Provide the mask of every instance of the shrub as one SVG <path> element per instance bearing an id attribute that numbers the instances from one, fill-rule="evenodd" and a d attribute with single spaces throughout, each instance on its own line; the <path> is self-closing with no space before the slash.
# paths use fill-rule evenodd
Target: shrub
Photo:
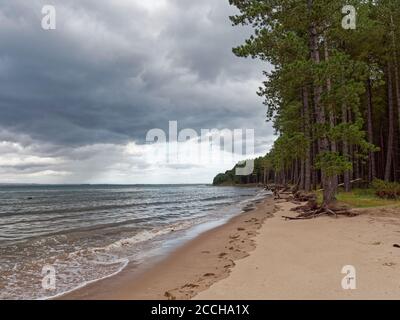
<path id="1" fill-rule="evenodd" d="M 380 197 L 380 198 L 391 199 L 395 199 L 400 198 L 400 183 L 394 182 L 388 182 L 378 179 L 374 179 L 373 183 L 372 181 L 372 186 L 375 191 L 376 195 Z"/>

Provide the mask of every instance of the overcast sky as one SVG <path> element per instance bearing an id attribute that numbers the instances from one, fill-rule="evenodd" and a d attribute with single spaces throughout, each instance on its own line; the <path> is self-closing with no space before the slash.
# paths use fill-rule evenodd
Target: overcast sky
<path id="1" fill-rule="evenodd" d="M 255 129 L 256 145 L 255 154 L 265 154 L 274 139 L 272 127 L 265 122 L 265 109 L 256 93 L 263 79 L 262 71 L 268 69 L 267 65 L 255 60 L 238 58 L 232 54 L 231 48 L 242 43 L 250 33 L 250 29 L 232 27 L 228 17 L 236 10 L 225 0 L 2 0 L 0 11 L 0 183 L 210 183 L 217 172 L 228 170 L 231 164 L 219 161 L 177 164 L 160 161 L 157 146 L 146 144 L 146 133 L 155 127 L 167 130 L 169 121 L 178 121 L 178 130 L 190 127 L 200 134 L 200 129 Z M 42 6 L 52 4 L 56 9 L 56 30 L 42 30 Z"/>

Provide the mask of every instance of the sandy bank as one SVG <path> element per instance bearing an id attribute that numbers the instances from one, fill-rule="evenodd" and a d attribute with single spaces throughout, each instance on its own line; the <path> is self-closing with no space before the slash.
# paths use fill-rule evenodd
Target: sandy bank
<path id="1" fill-rule="evenodd" d="M 359 216 L 352 218 L 322 218 L 304 221 L 285 221 L 281 215 L 296 215 L 289 209 L 295 205 L 288 203 L 279 203 L 280 210 L 263 225 L 255 239 L 256 249 L 246 258 L 238 262 L 229 277 L 220 281 L 207 290 L 197 295 L 195 299 L 400 299 L 400 248 L 393 246 L 400 243 L 400 208 L 371 209 L 361 211 Z M 356 290 L 343 290 L 341 281 L 346 275 L 342 273 L 342 268 L 347 265 L 354 266 L 356 271 Z"/>

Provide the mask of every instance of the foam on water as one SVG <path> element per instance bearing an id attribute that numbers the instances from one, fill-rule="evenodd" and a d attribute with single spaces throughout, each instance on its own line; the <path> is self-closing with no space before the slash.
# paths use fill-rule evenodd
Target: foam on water
<path id="1" fill-rule="evenodd" d="M 124 270 L 129 263 L 136 265 L 144 263 L 151 257 L 161 253 L 165 244 L 174 245 L 187 238 L 190 231 L 203 224 L 204 228 L 209 228 L 241 211 L 242 206 L 264 198 L 267 193 L 258 189 L 225 187 L 221 188 L 200 185 L 196 186 L 160 186 L 90 187 L 74 186 L 62 187 L 0 188 L 0 295 L 0 299 L 44 299 L 57 297 L 97 281 L 114 276 Z M 56 291 L 47 291 L 42 288 L 42 268 L 49 265 L 56 269 Z M 33 217 L 30 212 L 39 212 L 37 206 L 46 206 L 47 212 Z M 38 199 L 34 204 L 26 200 L 31 193 Z M 125 200 L 139 205 L 123 206 Z M 89 204 L 102 210 L 87 210 Z M 60 200 L 63 207 L 62 214 L 58 204 Z M 69 203 L 73 209 L 68 211 Z M 48 197 L 49 188 L 52 196 Z"/>

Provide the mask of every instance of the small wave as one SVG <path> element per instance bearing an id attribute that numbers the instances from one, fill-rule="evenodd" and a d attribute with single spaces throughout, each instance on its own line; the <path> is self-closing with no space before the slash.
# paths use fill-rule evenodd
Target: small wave
<path id="1" fill-rule="evenodd" d="M 122 264 L 120 268 L 116 271 L 108 275 L 92 280 L 86 281 L 71 289 L 62 292 L 52 296 L 49 296 L 36 299 L 37 300 L 47 300 L 56 299 L 61 297 L 92 284 L 105 279 L 110 278 L 118 274 L 124 270 L 129 263 L 129 259 L 125 258 L 127 259 L 121 259 L 118 261 L 108 263 L 108 265 L 113 264 L 121 263 Z M 102 265 L 107 265 L 107 263 L 98 263 Z"/>
<path id="2" fill-rule="evenodd" d="M 55 214 L 74 213 L 86 213 L 93 212 L 97 213 L 100 211 L 119 209 L 124 209 L 136 207 L 144 207 L 165 205 L 168 204 L 184 203 L 187 201 L 174 199 L 170 201 L 137 202 L 137 201 L 131 203 L 123 204 L 97 205 L 99 206 L 74 207 L 71 206 L 67 208 L 57 209 L 50 207 L 39 210 L 35 210 L 14 212 L 0 212 L 0 218 L 4 217 L 17 216 L 38 216 L 46 214 L 50 214 L 55 215 Z"/>
<path id="3" fill-rule="evenodd" d="M 92 248 L 93 252 L 98 252 L 121 248 L 134 245 L 139 243 L 151 240 L 157 237 L 162 236 L 168 234 L 172 232 L 183 230 L 189 228 L 196 223 L 193 221 L 187 221 L 178 223 L 162 228 L 150 230 L 145 230 L 140 232 L 132 237 L 122 239 L 115 242 L 111 244 L 101 248 Z"/>
<path id="4" fill-rule="evenodd" d="M 179 223 L 160 229 L 149 230 L 143 231 L 132 237 L 119 240 L 111 244 L 104 247 L 85 249 L 68 254 L 68 259 L 76 259 L 81 256 L 90 253 L 95 255 L 108 253 L 116 250 L 151 240 L 158 237 L 168 234 L 172 232 L 186 229 L 194 225 L 195 221 L 187 221 L 185 222 Z M 41 300 L 55 299 L 80 289 L 90 284 L 115 276 L 124 270 L 129 263 L 129 258 L 125 258 L 106 262 L 107 261 L 101 261 L 91 260 L 90 263 L 99 266 L 109 266 L 121 263 L 121 267 L 117 271 L 102 277 L 93 280 L 85 281 L 71 289 L 58 293 L 58 294 L 38 299 Z"/>
<path id="5" fill-rule="evenodd" d="M 254 205 L 255 205 L 260 201 L 271 195 L 271 192 L 264 190 L 260 190 L 262 191 L 257 192 L 257 194 L 253 197 L 243 200 L 239 202 L 239 205 L 242 210 L 244 210 L 244 208 Z"/>
<path id="6" fill-rule="evenodd" d="M 92 207 L 94 214 L 89 210 L 86 216 L 80 210 L 87 208 L 89 203 L 85 200 L 82 204 L 78 198 L 68 209 L 64 206 L 55 205 L 50 214 L 40 214 L 48 209 L 50 204 L 37 206 L 25 216 L 21 216 L 28 208 L 10 210 L 16 217 L 9 220 L 0 212 L 0 229 L 6 237 L 10 236 L 9 230 L 13 229 L 14 239 L 0 239 L 1 260 L 7 285 L 0 292 L 3 298 L 55 299 L 93 283 L 116 275 L 126 268 L 129 263 L 143 263 L 150 257 L 161 253 L 159 249 L 163 249 L 165 243 L 167 247 L 170 239 L 175 246 L 175 239 L 185 238 L 187 234 L 185 230 L 205 222 L 224 219 L 240 213 L 240 206 L 266 196 L 265 192 L 256 193 L 256 189 L 215 189 L 205 185 L 200 193 L 199 188 L 191 188 L 184 191 L 166 188 L 156 193 L 150 193 L 136 198 L 135 205 L 133 201 L 116 203 L 100 201 L 96 203 L 98 194 L 94 194 Z M 56 266 L 59 286 L 53 294 L 41 290 L 41 270 L 43 265 L 52 265 Z M 238 204 L 237 199 L 249 198 Z M 143 205 L 145 212 L 141 211 Z"/>

